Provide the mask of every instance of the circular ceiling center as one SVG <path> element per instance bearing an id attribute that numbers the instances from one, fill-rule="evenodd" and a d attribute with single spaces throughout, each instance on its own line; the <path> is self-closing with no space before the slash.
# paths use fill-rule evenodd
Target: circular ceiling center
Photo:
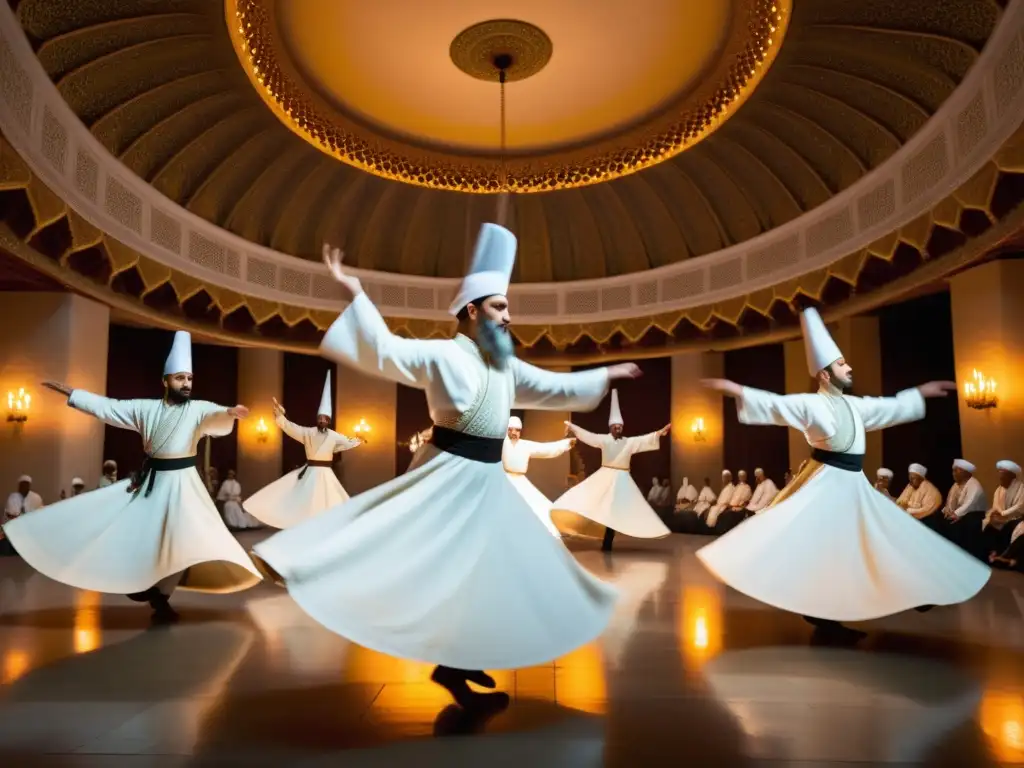
<path id="1" fill-rule="evenodd" d="M 552 54 L 552 44 L 550 38 L 537 26 L 516 20 L 493 20 L 475 24 L 459 33 L 449 46 L 449 55 L 456 67 L 472 77 L 489 82 L 501 82 L 503 77 L 506 83 L 524 80 L 540 72 L 549 61 Z"/>
<path id="2" fill-rule="evenodd" d="M 452 0 L 289 0 L 275 3 L 283 48 L 304 80 L 340 110 L 393 135 L 458 151 L 496 151 L 499 145 L 497 77 L 488 79 L 466 69 L 471 56 L 495 43 L 513 46 L 515 53 L 539 62 L 547 48 L 548 60 L 527 78 L 511 77 L 507 95 L 508 148 L 514 151 L 544 151 L 613 133 L 653 114 L 691 87 L 714 61 L 730 29 L 733 0 L 521 0 L 514 4 Z M 499 20 L 511 8 L 519 22 Z"/>

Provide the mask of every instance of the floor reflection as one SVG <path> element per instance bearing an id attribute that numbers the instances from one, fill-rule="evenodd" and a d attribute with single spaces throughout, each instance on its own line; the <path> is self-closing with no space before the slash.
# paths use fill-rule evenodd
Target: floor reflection
<path id="1" fill-rule="evenodd" d="M 16 558 L 0 559 L 0 763 L 15 766 L 299 766 L 626 766 L 667 765 L 832 767 L 858 765 L 994 766 L 1024 762 L 1024 631 L 1024 578 L 999 572 L 977 599 L 963 606 L 865 623 L 869 638 L 857 650 L 810 646 L 810 630 L 801 620 L 751 601 L 715 582 L 692 556 L 703 540 L 675 536 L 655 542 L 624 541 L 610 557 L 585 542 L 570 545 L 579 562 L 622 592 L 611 626 L 600 639 L 547 665 L 496 673 L 499 686 L 513 697 L 508 711 L 474 719 L 452 709 L 445 693 L 429 682 L 430 665 L 387 657 L 335 637 L 304 615 L 281 589 L 268 585 L 231 597 L 176 595 L 182 624 L 150 630 L 146 610 L 121 597 L 74 591 L 38 576 Z M 260 534 L 248 533 L 243 544 L 249 547 Z"/>

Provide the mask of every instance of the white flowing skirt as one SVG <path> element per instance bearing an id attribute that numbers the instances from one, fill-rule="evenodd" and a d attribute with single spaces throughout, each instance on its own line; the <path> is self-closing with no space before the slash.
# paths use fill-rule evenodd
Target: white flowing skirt
<path id="1" fill-rule="evenodd" d="M 304 476 L 299 480 L 300 468 L 292 471 L 255 493 L 243 502 L 244 509 L 264 524 L 281 529 L 287 529 L 321 513 L 325 510 L 348 501 L 349 497 L 331 467 L 307 467 Z"/>
<path id="2" fill-rule="evenodd" d="M 258 544 L 253 551 L 281 576 L 296 603 L 323 626 L 365 647 L 397 657 L 466 669 L 508 669 L 543 664 L 593 640 L 607 627 L 618 592 L 583 569 L 559 541 L 555 540 L 511 485 L 500 463 L 484 464 L 441 452 L 429 444 L 417 454 L 413 470 Z"/>
<path id="3" fill-rule="evenodd" d="M 552 522 L 550 516 L 552 502 L 531 483 L 525 475 L 506 473 L 510 482 L 528 504 L 534 513 L 554 537 L 561 538 L 561 534 Z"/>
<path id="4" fill-rule="evenodd" d="M 143 592 L 165 578 L 187 570 L 178 588 L 215 593 L 229 593 L 247 589 L 263 580 L 252 561 L 227 528 L 194 467 L 157 473 L 150 496 L 128 494 L 127 480 L 47 506 L 9 522 L 4 529 L 20 556 L 35 569 L 52 579 L 80 589 L 118 594 Z"/>
<path id="5" fill-rule="evenodd" d="M 247 513 L 237 501 L 229 500 L 224 502 L 223 507 L 223 514 L 225 523 L 229 528 L 236 529 L 245 529 L 262 527 L 260 521 Z"/>
<path id="6" fill-rule="evenodd" d="M 968 600 L 980 591 L 992 574 L 989 568 L 921 523 L 875 490 L 861 472 L 850 472 L 811 462 L 792 484 L 792 494 L 696 552 L 709 571 L 734 589 L 769 605 L 806 616 L 839 621 L 870 620 L 925 605 L 950 605 Z"/>
<path id="7" fill-rule="evenodd" d="M 598 538 L 603 536 L 605 527 L 635 538 L 663 538 L 671 532 L 651 507 L 628 471 L 603 467 L 579 484 L 571 488 L 553 503 L 551 517 L 559 531 L 571 534 Z"/>

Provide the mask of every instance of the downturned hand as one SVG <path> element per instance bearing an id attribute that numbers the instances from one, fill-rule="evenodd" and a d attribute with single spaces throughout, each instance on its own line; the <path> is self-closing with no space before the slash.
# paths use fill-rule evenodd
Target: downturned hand
<path id="1" fill-rule="evenodd" d="M 249 414 L 249 409 L 243 405 L 236 405 L 235 407 L 227 409 L 228 414 L 236 419 L 245 419 Z"/>
<path id="2" fill-rule="evenodd" d="M 917 388 L 921 395 L 925 398 L 933 398 L 946 397 L 948 393 L 957 391 L 957 387 L 956 382 L 950 381 L 933 381 L 922 385 Z"/>
<path id="3" fill-rule="evenodd" d="M 737 398 L 742 395 L 742 389 L 741 385 L 726 379 L 702 379 L 700 382 L 704 387 L 721 393 L 726 396 Z"/>
<path id="4" fill-rule="evenodd" d="M 41 384 L 46 388 L 52 390 L 69 397 L 73 390 L 65 384 L 53 381 L 45 381 Z"/>
<path id="5" fill-rule="evenodd" d="M 610 381 L 635 379 L 640 378 L 643 374 L 639 367 L 634 363 L 623 363 L 614 365 L 607 368 L 609 379 Z"/>

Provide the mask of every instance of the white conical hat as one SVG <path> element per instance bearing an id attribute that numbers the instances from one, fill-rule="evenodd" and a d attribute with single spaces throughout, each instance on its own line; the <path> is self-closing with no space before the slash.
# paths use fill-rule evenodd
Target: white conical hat
<path id="1" fill-rule="evenodd" d="M 471 265 L 449 310 L 451 315 L 456 315 L 471 302 L 491 295 L 506 295 L 508 290 L 515 261 L 517 241 L 512 232 L 496 224 L 483 223 L 477 239 Z"/>
<path id="2" fill-rule="evenodd" d="M 163 375 L 165 376 L 180 373 L 193 373 L 191 338 L 190 333 L 183 331 L 176 331 L 171 349 L 165 363 Z"/>
<path id="3" fill-rule="evenodd" d="M 326 376 L 319 408 L 316 415 L 325 415 L 330 418 L 332 414 L 331 377 L 330 370 L 328 370 Z"/>
<path id="4" fill-rule="evenodd" d="M 521 419 L 517 416 L 512 415 L 514 416 L 510 416 L 508 423 L 508 428 L 522 429 L 523 427 Z"/>
<path id="5" fill-rule="evenodd" d="M 812 377 L 817 376 L 818 372 L 826 368 L 844 356 L 832 338 L 817 310 L 809 308 L 801 313 L 801 324 L 809 372 Z"/>
<path id="6" fill-rule="evenodd" d="M 620 425 L 624 425 L 619 404 L 617 389 L 613 389 L 611 392 L 611 400 L 608 425 L 611 426 L 616 424 Z"/>

